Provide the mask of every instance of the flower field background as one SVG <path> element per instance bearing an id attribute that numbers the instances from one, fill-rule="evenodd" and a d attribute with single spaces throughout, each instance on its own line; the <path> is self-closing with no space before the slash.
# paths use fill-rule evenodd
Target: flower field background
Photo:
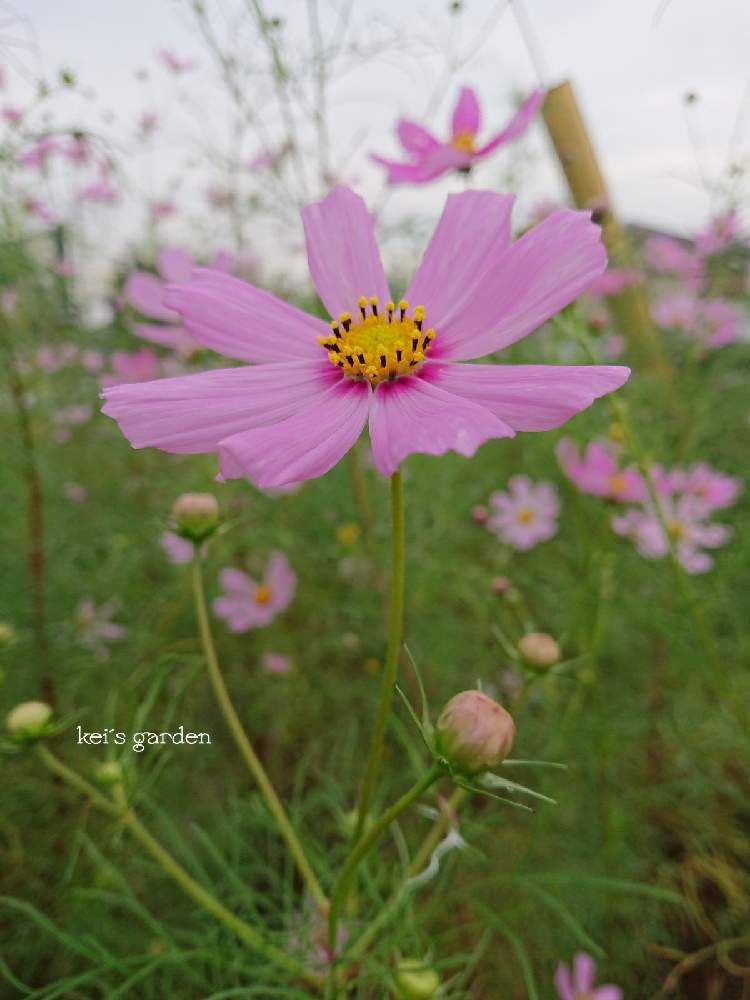
<path id="1" fill-rule="evenodd" d="M 420 26 L 384 15 L 362 25 L 356 4 L 306 4 L 174 4 L 194 34 L 194 51 L 149 51 L 138 118 L 124 123 L 72 68 L 45 64 L 25 16 L 4 6 L 0 26 L 1 139 L 0 342 L 3 437 L 0 606 L 0 803 L 0 998 L 260 998 L 560 1000 L 746 1000 L 750 995 L 750 636 L 748 632 L 750 395 L 748 160 L 744 105 L 726 169 L 701 177 L 708 205 L 702 225 L 665 232 L 619 219 L 605 192 L 588 189 L 596 154 L 555 155 L 575 137 L 554 80 L 523 81 L 501 101 L 472 85 L 482 60 L 503 58 L 504 32 L 531 30 L 521 5 L 441 3 L 435 38 L 459 38 L 454 48 L 428 47 Z M 393 104 L 393 137 L 336 130 L 336 103 L 353 64 L 361 103 L 382 101 L 377 68 L 424 57 L 435 80 L 426 110 Z M 544 201 L 523 194 L 541 159 L 561 176 Z M 403 633 L 398 624 L 400 556 L 404 556 Z M 685 79 L 685 114 L 700 103 Z"/>

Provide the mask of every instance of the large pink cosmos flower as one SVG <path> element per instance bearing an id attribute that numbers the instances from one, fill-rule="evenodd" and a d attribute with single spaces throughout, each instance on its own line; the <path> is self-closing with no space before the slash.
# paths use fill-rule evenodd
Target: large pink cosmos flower
<path id="1" fill-rule="evenodd" d="M 477 146 L 477 136 L 480 126 L 480 106 L 475 92 L 472 88 L 462 87 L 452 115 L 451 134 L 447 141 L 441 141 L 419 124 L 401 119 L 396 130 L 400 142 L 408 158 L 408 162 L 397 162 L 372 154 L 371 159 L 387 168 L 389 184 L 414 183 L 426 183 L 450 171 L 468 171 L 476 161 L 487 156 L 496 149 L 517 139 L 527 130 L 543 99 L 543 93 L 539 90 L 532 91 L 502 130 L 483 145 Z"/>
<path id="2" fill-rule="evenodd" d="M 456 364 L 490 354 L 526 336 L 577 296 L 607 264 L 600 233 L 587 214 L 562 209 L 510 244 L 510 219 L 513 197 L 475 190 L 451 196 L 403 301 L 393 304 L 374 236 L 373 221 L 361 199 L 346 187 L 337 187 L 322 201 L 302 211 L 310 271 L 320 297 L 333 320 L 328 324 L 230 276 L 198 268 L 189 284 L 171 287 L 166 302 L 180 313 L 188 332 L 205 346 L 254 365 L 105 390 L 104 413 L 114 418 L 134 447 L 157 447 L 172 453 L 218 452 L 222 478 L 247 477 L 261 489 L 277 487 L 324 475 L 355 444 L 368 418 L 374 466 L 384 475 L 392 475 L 412 452 L 440 455 L 451 449 L 468 458 L 487 440 L 557 427 L 601 396 L 623 385 L 630 372 L 625 367 L 474 364 Z"/>
<path id="3" fill-rule="evenodd" d="M 565 474 L 582 492 L 609 499 L 625 502 L 641 502 L 647 499 L 647 490 L 643 478 L 634 467 L 620 469 L 616 456 L 604 444 L 595 441 L 588 444 L 582 455 L 576 445 L 568 438 L 561 438 L 556 448 L 556 455 Z"/>
<path id="4" fill-rule="evenodd" d="M 507 492 L 495 491 L 488 499 L 493 512 L 487 521 L 487 528 L 497 535 L 502 542 L 521 551 L 529 550 L 542 541 L 550 540 L 557 532 L 557 520 L 559 513 L 559 502 L 554 485 L 547 482 L 534 483 L 525 475 L 517 475 L 510 478 Z"/>
<path id="5" fill-rule="evenodd" d="M 580 952 L 574 956 L 572 971 L 564 964 L 560 963 L 557 968 L 554 979 L 555 987 L 560 1000 L 622 1000 L 623 994 L 620 988 L 611 984 L 606 984 L 598 987 L 594 986 L 596 975 L 596 962 L 588 954 Z"/>
<path id="6" fill-rule="evenodd" d="M 124 290 L 125 299 L 144 315 L 161 322 L 135 324 L 135 330 L 142 338 L 175 350 L 184 355 L 192 354 L 199 345 L 181 325 L 179 315 L 164 304 L 168 282 L 179 284 L 189 282 L 196 265 L 192 258 L 180 247 L 166 247 L 159 252 L 156 262 L 157 275 L 142 271 L 134 271 L 127 279 Z M 226 251 L 218 250 L 208 267 L 224 272 L 231 270 L 232 258 Z"/>
<path id="7" fill-rule="evenodd" d="M 276 551 L 271 554 L 262 582 L 258 584 L 242 571 L 231 568 L 222 569 L 218 581 L 225 592 L 213 601 L 214 614 L 225 620 L 228 630 L 237 633 L 269 625 L 277 615 L 288 607 L 294 595 L 296 584 L 296 575 L 282 552 Z"/>

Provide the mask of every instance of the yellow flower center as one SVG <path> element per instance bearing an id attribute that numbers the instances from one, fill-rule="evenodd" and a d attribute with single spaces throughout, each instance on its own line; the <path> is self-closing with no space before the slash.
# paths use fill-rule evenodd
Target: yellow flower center
<path id="1" fill-rule="evenodd" d="M 673 519 L 667 521 L 666 525 L 668 533 L 674 540 L 678 540 L 684 535 L 684 525 L 678 520 Z"/>
<path id="2" fill-rule="evenodd" d="M 256 588 L 255 595 L 255 602 L 262 605 L 269 603 L 271 596 L 271 590 L 265 585 L 260 585 Z"/>
<path id="3" fill-rule="evenodd" d="M 528 508 L 521 508 L 517 513 L 517 521 L 522 524 L 528 524 L 534 521 L 536 516 L 534 511 Z"/>
<path id="4" fill-rule="evenodd" d="M 610 476 L 609 483 L 610 491 L 616 494 L 623 492 L 626 487 L 626 481 L 624 477 L 621 473 L 615 473 Z"/>
<path id="5" fill-rule="evenodd" d="M 451 141 L 451 145 L 455 148 L 463 152 L 470 153 L 474 153 L 474 136 L 471 132 L 465 131 L 460 131 L 454 135 Z"/>
<path id="6" fill-rule="evenodd" d="M 354 320 L 349 313 L 341 314 L 338 320 L 331 320 L 331 335 L 318 338 L 319 343 L 324 347 L 332 364 L 336 365 L 346 376 L 360 380 L 367 379 L 373 387 L 386 379 L 392 381 L 400 377 L 413 374 L 421 364 L 435 337 L 435 329 L 423 329 L 424 307 L 418 304 L 408 316 L 409 303 L 402 299 L 397 306 L 390 301 L 385 304 L 384 314 L 379 313 L 377 297 L 361 297 L 358 301 L 361 316 Z"/>

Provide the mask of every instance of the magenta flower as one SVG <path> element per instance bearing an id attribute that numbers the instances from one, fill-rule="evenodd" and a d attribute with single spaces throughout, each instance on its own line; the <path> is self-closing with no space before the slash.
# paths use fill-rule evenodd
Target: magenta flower
<path id="1" fill-rule="evenodd" d="M 223 569 L 218 578 L 224 593 L 213 601 L 214 614 L 225 621 L 229 631 L 238 633 L 269 625 L 277 615 L 290 605 L 296 586 L 296 576 L 282 552 L 276 551 L 271 554 L 262 583 L 258 584 L 240 570 L 229 568 Z"/>
<path id="2" fill-rule="evenodd" d="M 542 541 L 548 540 L 556 534 L 559 503 L 554 485 L 547 482 L 534 483 L 525 475 L 515 475 L 508 481 L 508 492 L 497 491 L 490 495 L 489 502 L 492 512 L 487 522 L 487 528 L 497 535 L 502 542 L 521 551 L 529 550 Z"/>
<path id="3" fill-rule="evenodd" d="M 554 982 L 559 1000 L 622 1000 L 623 996 L 622 990 L 617 986 L 610 984 L 595 987 L 596 964 L 593 958 L 585 953 L 579 953 L 574 956 L 572 971 L 563 963 L 559 964 L 555 973 Z"/>
<path id="4" fill-rule="evenodd" d="M 407 162 L 394 161 L 372 154 L 371 159 L 387 168 L 389 184 L 414 183 L 426 183 L 452 170 L 468 172 L 476 161 L 484 158 L 498 148 L 515 140 L 526 132 L 543 99 L 543 93 L 539 90 L 532 91 L 502 130 L 484 144 L 477 146 L 477 136 L 480 126 L 480 108 L 476 93 L 470 87 L 462 87 L 452 115 L 451 134 L 447 141 L 441 141 L 419 124 L 406 120 L 399 121 L 396 131 L 400 142 L 408 158 Z"/>
<path id="5" fill-rule="evenodd" d="M 561 438 L 556 448 L 556 455 L 561 466 L 567 477 L 583 492 L 593 495 L 623 502 L 638 502 L 645 501 L 647 497 L 646 485 L 642 477 L 634 467 L 620 469 L 617 459 L 610 449 L 600 442 L 590 442 L 582 455 L 576 445 L 569 438 Z"/>
<path id="6" fill-rule="evenodd" d="M 46 136 L 34 142 L 23 150 L 21 152 L 18 157 L 18 161 L 19 165 L 42 170 L 46 167 L 49 159 L 59 148 L 58 140 L 54 137 L 50 136 Z"/>
<path id="7" fill-rule="evenodd" d="M 125 384 L 140 383 L 147 383 L 159 378 L 160 370 L 159 359 L 155 353 L 149 348 L 144 347 L 134 352 L 116 351 L 110 357 L 111 372 L 101 376 L 100 382 L 103 387 Z"/>
<path id="8" fill-rule="evenodd" d="M 393 304 L 374 238 L 373 221 L 360 197 L 340 186 L 303 212 L 310 270 L 320 297 L 333 320 L 328 324 L 234 278 L 208 270 L 195 270 L 191 283 L 170 288 L 166 303 L 180 313 L 187 331 L 204 346 L 256 365 L 219 370 L 148 384 L 107 389 L 103 412 L 115 419 L 133 447 L 157 447 L 172 453 L 218 452 L 222 478 L 246 477 L 263 490 L 322 476 L 354 445 L 368 419 L 374 466 L 387 477 L 412 453 L 441 455 L 450 450 L 469 457 L 487 440 L 554 428 L 626 381 L 630 371 L 625 367 L 474 364 L 456 364 L 493 353 L 527 335 L 574 299 L 607 263 L 599 231 L 586 214 L 563 209 L 510 244 L 511 197 L 473 190 L 449 197 L 435 233 L 406 294 L 406 300 Z"/>
<path id="9" fill-rule="evenodd" d="M 714 564 L 713 558 L 702 550 L 720 547 L 728 541 L 731 531 L 726 525 L 708 523 L 707 518 L 709 512 L 700 499 L 685 494 L 677 498 L 661 494 L 659 502 L 666 532 L 653 506 L 648 502 L 641 508 L 633 508 L 613 518 L 612 527 L 615 532 L 632 540 L 640 554 L 649 559 L 664 558 L 670 551 L 670 539 L 675 548 L 678 559 L 688 573 L 694 574 L 708 571 Z"/>
<path id="10" fill-rule="evenodd" d="M 135 271 L 127 279 L 124 290 L 125 299 L 143 314 L 160 322 L 135 324 L 135 331 L 144 339 L 173 349 L 184 355 L 191 355 L 199 345 L 187 332 L 181 324 L 179 315 L 165 304 L 167 283 L 183 284 L 190 281 L 195 265 L 193 259 L 179 247 L 167 247 L 159 252 L 156 262 L 157 275 L 142 271 Z M 215 255 L 210 265 L 212 269 L 227 271 L 232 267 L 231 257 L 224 251 L 220 250 Z"/>

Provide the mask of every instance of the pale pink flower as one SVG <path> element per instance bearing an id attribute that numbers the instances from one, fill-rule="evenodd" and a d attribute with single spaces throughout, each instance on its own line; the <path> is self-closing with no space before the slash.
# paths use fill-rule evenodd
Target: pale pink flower
<path id="1" fill-rule="evenodd" d="M 165 304 L 166 289 L 169 283 L 181 284 L 190 282 L 196 265 L 192 258 L 180 247 L 166 247 L 159 252 L 156 262 L 157 274 L 137 270 L 128 276 L 124 289 L 124 298 L 141 313 L 160 322 L 135 324 L 135 331 L 144 339 L 178 351 L 184 355 L 191 355 L 199 345 L 187 332 L 181 324 L 179 315 Z M 218 250 L 208 267 L 222 271 L 231 269 L 231 256 L 226 251 Z"/>
<path id="2" fill-rule="evenodd" d="M 166 200 L 159 200 L 151 203 L 149 207 L 149 214 L 152 221 L 156 222 L 174 215 L 176 211 L 176 207 L 173 201 Z"/>
<path id="3" fill-rule="evenodd" d="M 595 987 L 596 969 L 596 964 L 593 958 L 585 953 L 578 953 L 573 958 L 572 971 L 565 964 L 560 963 L 557 968 L 554 979 L 555 987 L 560 1000 L 623 1000 L 622 990 L 617 986 L 610 984 Z"/>
<path id="4" fill-rule="evenodd" d="M 55 429 L 52 436 L 57 443 L 64 443 L 71 438 L 70 432 L 71 428 L 88 422 L 93 414 L 93 407 L 88 404 L 75 404 L 58 409 L 53 415 L 52 419 Z"/>
<path id="5" fill-rule="evenodd" d="M 681 494 L 692 497 L 699 501 L 707 512 L 728 507 L 734 503 L 741 489 L 741 481 L 715 469 L 705 462 L 696 463 L 685 469 L 675 468 L 667 471 L 655 465 L 651 470 L 652 477 L 655 481 L 658 492 L 664 495 Z"/>
<path id="6" fill-rule="evenodd" d="M 695 245 L 697 253 L 701 256 L 708 256 L 725 249 L 740 239 L 740 222 L 739 215 L 736 209 L 730 209 L 710 220 L 706 228 L 696 236 Z"/>
<path id="7" fill-rule="evenodd" d="M 715 349 L 740 339 L 744 318 L 741 311 L 734 303 L 721 298 L 703 299 L 688 291 L 684 291 L 664 296 L 656 301 L 652 309 L 653 318 L 659 325 L 681 330 L 688 336 L 702 344 L 706 349 Z"/>
<path id="8" fill-rule="evenodd" d="M 264 671 L 271 674 L 280 675 L 286 674 L 290 672 L 292 667 L 291 661 L 289 657 L 283 654 L 268 651 L 263 654 L 261 662 L 261 666 Z"/>
<path id="9" fill-rule="evenodd" d="M 23 207 L 28 214 L 35 217 L 47 225 L 56 225 L 59 220 L 55 214 L 46 204 L 36 197 L 28 196 L 23 199 Z"/>
<path id="10" fill-rule="evenodd" d="M 89 349 L 82 352 L 81 357 L 81 361 L 83 366 L 87 371 L 92 372 L 100 371 L 104 363 L 103 355 L 98 351 Z"/>
<path id="11" fill-rule="evenodd" d="M 234 203 L 234 195 L 227 187 L 218 183 L 211 183 L 206 190 L 206 197 L 211 207 L 218 209 L 227 209 L 232 207 Z"/>
<path id="12" fill-rule="evenodd" d="M 138 129 L 144 136 L 152 134 L 159 127 L 159 117 L 154 111 L 144 111 L 138 119 Z"/>
<path id="13" fill-rule="evenodd" d="M 20 152 L 18 159 L 19 165 L 30 168 L 41 169 L 45 168 L 50 157 L 59 150 L 59 142 L 54 136 L 46 136 L 34 142 Z"/>
<path id="14" fill-rule="evenodd" d="M 17 307 L 19 298 L 18 291 L 14 288 L 7 287 L 0 291 L 0 310 L 7 316 L 11 316 L 15 311 Z"/>
<path id="15" fill-rule="evenodd" d="M 109 656 L 108 644 L 123 640 L 128 634 L 127 628 L 111 620 L 118 609 L 119 601 L 111 600 L 101 605 L 97 608 L 91 597 L 86 597 L 80 603 L 75 613 L 74 619 L 79 643 L 91 651 L 97 660 L 106 660 Z"/>
<path id="16" fill-rule="evenodd" d="M 162 48 L 156 55 L 164 65 L 177 76 L 191 70 L 195 67 L 195 60 L 182 57 L 168 49 Z"/>
<path id="17" fill-rule="evenodd" d="M 78 196 L 80 200 L 96 204 L 113 204 L 118 198 L 118 191 L 111 182 L 108 169 L 105 168 L 101 170 L 97 179 L 86 185 L 81 189 Z"/>
<path id="18" fill-rule="evenodd" d="M 160 365 L 158 357 L 150 348 L 145 347 L 133 352 L 117 351 L 112 354 L 109 360 L 112 371 L 100 376 L 100 382 L 103 387 L 107 387 L 116 385 L 149 382 L 159 378 L 160 372 Z"/>
<path id="19" fill-rule="evenodd" d="M 563 437 L 556 446 L 556 455 L 563 470 L 569 479 L 583 492 L 593 495 L 623 502 L 642 502 L 648 497 L 646 485 L 642 477 L 634 467 L 620 468 L 619 463 L 613 451 L 602 443 L 596 441 L 589 443 L 582 455 L 573 441 Z"/>
<path id="20" fill-rule="evenodd" d="M 205 346 L 253 364 L 144 385 L 108 389 L 103 412 L 115 419 L 134 447 L 157 447 L 173 453 L 218 452 L 222 478 L 248 477 L 259 489 L 273 488 L 323 475 L 355 444 L 368 418 L 374 465 L 380 473 L 389 477 L 411 453 L 472 455 L 486 440 L 554 428 L 627 380 L 630 371 L 625 367 L 476 364 L 457 364 L 491 354 L 521 339 L 578 296 L 606 264 L 600 230 L 585 213 L 561 210 L 510 244 L 511 196 L 473 190 L 449 197 L 438 226 L 406 295 L 407 302 L 393 304 L 375 241 L 373 221 L 360 197 L 340 186 L 303 212 L 310 269 L 319 296 L 334 319 L 328 324 L 234 278 L 208 270 L 195 270 L 190 283 L 170 288 L 166 303 L 180 313 L 188 333 Z"/>
<path id="21" fill-rule="evenodd" d="M 242 571 L 231 568 L 224 568 L 219 575 L 219 582 L 224 592 L 213 601 L 214 614 L 225 621 L 229 632 L 242 632 L 269 625 L 277 615 L 290 605 L 296 586 L 296 576 L 282 551 L 275 551 L 270 556 L 262 582 L 258 584 Z"/>
<path id="22" fill-rule="evenodd" d="M 643 273 L 635 269 L 629 269 L 612 267 L 596 278 L 586 290 L 587 294 L 593 298 L 600 298 L 619 294 L 627 288 L 642 283 L 644 279 Z"/>
<path id="23" fill-rule="evenodd" d="M 23 118 L 24 113 L 22 109 L 14 106 L 10 106 L 6 105 L 1 109 L 0 114 L 5 121 L 12 125 L 16 125 L 20 123 Z"/>
<path id="24" fill-rule="evenodd" d="M 159 538 L 159 543 L 170 562 L 177 565 L 189 563 L 193 561 L 194 551 L 194 544 L 190 541 L 182 537 L 171 531 L 166 531 L 161 534 Z"/>
<path id="25" fill-rule="evenodd" d="M 709 512 L 700 500 L 692 496 L 684 495 L 677 498 L 667 495 L 659 495 L 659 502 L 662 518 L 666 526 L 665 533 L 660 518 L 649 501 L 640 508 L 632 508 L 612 519 L 612 527 L 615 532 L 632 540 L 640 554 L 647 558 L 656 559 L 662 558 L 669 553 L 671 540 L 679 560 L 687 572 L 692 574 L 706 572 L 713 566 L 715 560 L 702 549 L 720 547 L 728 541 L 731 533 L 727 525 L 707 523 Z"/>
<path id="26" fill-rule="evenodd" d="M 527 97 L 502 130 L 484 144 L 477 145 L 477 137 L 480 127 L 480 107 L 475 91 L 468 87 L 462 87 L 453 111 L 450 137 L 445 141 L 440 140 L 418 123 L 401 119 L 397 127 L 397 134 L 408 162 L 393 161 L 371 153 L 371 159 L 387 168 L 389 184 L 414 183 L 426 183 L 450 171 L 457 170 L 467 172 L 475 162 L 491 154 L 494 150 L 519 138 L 526 132 L 543 99 L 543 91 L 535 90 Z"/>
<path id="27" fill-rule="evenodd" d="M 83 504 L 88 498 L 88 492 L 85 487 L 80 484 L 73 482 L 65 482 L 62 487 L 62 494 L 71 502 L 77 504 Z"/>
<path id="28" fill-rule="evenodd" d="M 608 360 L 619 360 L 625 351 L 626 343 L 624 336 L 619 333 L 610 333 L 602 340 L 602 356 Z"/>
<path id="29" fill-rule="evenodd" d="M 90 141 L 86 135 L 79 135 L 73 137 L 67 144 L 62 147 L 62 153 L 69 161 L 77 165 L 85 165 L 90 161 L 92 153 Z"/>
<path id="30" fill-rule="evenodd" d="M 54 263 L 52 268 L 55 274 L 61 277 L 72 277 L 74 273 L 73 265 L 70 261 L 64 258 L 59 258 Z"/>
<path id="31" fill-rule="evenodd" d="M 526 475 L 516 475 L 510 478 L 507 491 L 496 491 L 488 498 L 492 511 L 487 522 L 487 528 L 497 535 L 502 542 L 516 549 L 523 551 L 530 549 L 540 542 L 548 540 L 557 533 L 557 520 L 559 513 L 559 503 L 554 485 L 548 482 L 533 483 Z"/>
<path id="32" fill-rule="evenodd" d="M 679 241 L 673 238 L 665 236 L 652 236 L 647 239 L 643 248 L 643 255 L 645 262 L 656 272 L 673 272 L 688 276 L 693 276 L 701 270 L 701 264 L 692 251 L 688 249 Z"/>
<path id="33" fill-rule="evenodd" d="M 78 359 L 78 350 L 74 344 L 67 343 L 62 345 L 45 345 L 39 348 L 36 354 L 36 361 L 40 368 L 46 372 L 51 373 L 73 364 Z"/>

